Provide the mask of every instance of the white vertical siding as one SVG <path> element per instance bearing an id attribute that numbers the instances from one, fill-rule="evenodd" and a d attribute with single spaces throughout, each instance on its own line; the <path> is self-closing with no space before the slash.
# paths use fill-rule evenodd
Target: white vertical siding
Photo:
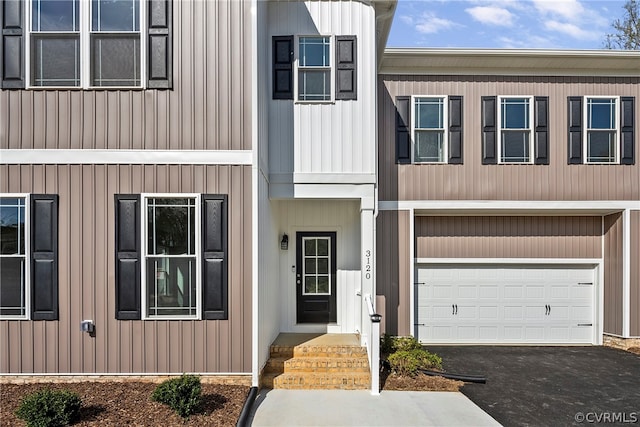
<path id="1" fill-rule="evenodd" d="M 313 0 L 304 2 L 273 2 L 269 4 L 268 25 L 269 30 L 268 43 L 275 35 L 357 35 L 357 61 L 358 97 L 356 101 L 336 101 L 332 103 L 299 103 L 289 100 L 269 100 L 269 166 L 271 174 L 375 174 L 375 168 L 376 68 L 375 53 L 375 15 L 373 7 L 359 1 L 320 1 Z M 271 48 L 270 43 L 268 59 L 264 64 L 271 88 Z M 332 70 L 335 74 L 335 40 L 333 40 Z"/>
<path id="2" fill-rule="evenodd" d="M 285 251 L 279 250 L 277 245 L 265 249 L 276 254 L 279 260 L 280 276 L 277 283 L 280 287 L 279 296 L 282 302 L 281 318 L 281 331 L 297 332 L 303 330 L 295 328 L 295 273 L 291 267 L 296 265 L 296 231 L 335 231 L 337 240 L 336 252 L 337 257 L 336 264 L 337 270 L 360 270 L 360 201 L 334 201 L 318 200 L 306 201 L 288 201 L 272 202 L 272 206 L 277 206 L 273 213 L 278 219 L 278 238 L 285 232 L 289 237 L 289 249 Z M 338 301 L 338 308 L 342 303 Z"/>

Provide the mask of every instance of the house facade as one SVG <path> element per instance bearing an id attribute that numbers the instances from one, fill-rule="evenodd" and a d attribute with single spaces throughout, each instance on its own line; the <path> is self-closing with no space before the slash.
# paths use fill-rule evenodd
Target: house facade
<path id="1" fill-rule="evenodd" d="M 0 371 L 3 376 L 46 375 L 160 375 L 190 372 L 259 385 L 274 342 L 282 333 L 355 335 L 368 354 L 373 393 L 377 392 L 378 327 L 392 334 L 414 335 L 426 343 L 471 343 L 602 344 L 604 335 L 622 339 L 640 336 L 640 199 L 637 56 L 631 53 L 428 50 L 384 49 L 396 1 L 186 1 L 152 0 L 33 2 L 10 0 L 2 3 L 2 89 L 0 96 L 0 195 L 3 222 L 0 279 Z"/>
<path id="2" fill-rule="evenodd" d="M 640 168 L 638 164 L 637 100 L 640 95 L 637 52 L 432 49 L 386 49 L 379 77 L 379 185 L 378 260 L 377 291 L 386 296 L 387 330 L 403 335 L 411 334 L 428 343 L 545 344 L 602 344 L 605 337 L 636 338 L 640 335 L 640 274 L 638 244 L 640 236 Z"/>

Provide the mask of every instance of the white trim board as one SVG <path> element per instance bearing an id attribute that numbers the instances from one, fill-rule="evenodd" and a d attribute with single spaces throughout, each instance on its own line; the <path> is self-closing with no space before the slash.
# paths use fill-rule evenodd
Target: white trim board
<path id="1" fill-rule="evenodd" d="M 415 258 L 415 264 L 508 264 L 551 265 L 601 265 L 604 261 L 599 258 Z"/>
<path id="2" fill-rule="evenodd" d="M 379 201 L 379 210 L 405 210 L 410 209 L 419 210 L 439 211 L 508 211 L 516 213 L 534 212 L 544 214 L 548 211 L 565 211 L 569 214 L 573 211 L 590 211 L 595 214 L 601 215 L 620 211 L 626 209 L 636 210 L 640 209 L 640 201 L 605 201 L 601 200 L 589 201 L 535 201 L 499 200 L 495 201 L 483 200 L 466 200 L 462 201 L 454 200 L 433 200 L 429 201 Z M 421 211 L 415 214 L 420 215 Z"/>
<path id="3" fill-rule="evenodd" d="M 223 165 L 253 165 L 253 152 L 249 150 L 116 150 L 82 149 L 5 149 L 0 151 L 0 164 L 199 164 L 204 165 L 208 164 Z"/>

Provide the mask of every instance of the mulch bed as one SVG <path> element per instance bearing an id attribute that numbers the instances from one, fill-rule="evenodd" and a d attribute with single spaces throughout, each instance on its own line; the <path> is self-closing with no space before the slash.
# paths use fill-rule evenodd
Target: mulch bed
<path id="1" fill-rule="evenodd" d="M 387 367 L 380 373 L 380 386 L 381 390 L 414 391 L 443 391 L 458 392 L 460 388 L 464 385 L 464 382 L 448 379 L 438 376 L 430 376 L 420 373 L 413 377 L 405 376 L 401 376 L 391 372 Z"/>
<path id="2" fill-rule="evenodd" d="M 628 348 L 627 351 L 635 354 L 640 355 L 640 347 L 630 347 L 632 348 Z"/>
<path id="3" fill-rule="evenodd" d="M 83 401 L 78 420 L 72 425 L 77 426 L 158 426 L 161 419 L 161 426 L 235 426 L 249 389 L 245 386 L 202 384 L 202 403 L 199 413 L 193 415 L 185 421 L 167 406 L 151 400 L 151 395 L 157 384 L 134 382 L 86 382 L 82 383 L 50 384 L 0 384 L 0 426 L 17 426 L 26 425 L 23 421 L 17 418 L 14 413 L 25 395 L 44 388 L 64 389 L 77 393 Z"/>

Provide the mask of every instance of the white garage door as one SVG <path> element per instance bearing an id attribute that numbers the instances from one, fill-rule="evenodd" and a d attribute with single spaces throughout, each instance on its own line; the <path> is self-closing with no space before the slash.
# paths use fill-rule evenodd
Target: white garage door
<path id="1" fill-rule="evenodd" d="M 594 342 L 594 288 L 595 272 L 593 268 L 569 268 L 518 266 L 474 266 L 444 265 L 430 266 L 418 265 L 415 289 L 416 324 L 414 332 L 422 343 L 490 343 L 585 344 Z"/>

